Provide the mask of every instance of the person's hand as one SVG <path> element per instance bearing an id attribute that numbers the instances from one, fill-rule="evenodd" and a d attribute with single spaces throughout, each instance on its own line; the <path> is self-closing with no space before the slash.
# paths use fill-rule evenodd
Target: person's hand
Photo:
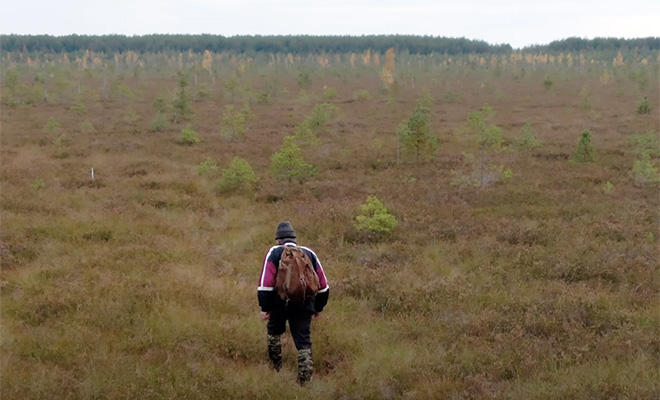
<path id="1" fill-rule="evenodd" d="M 264 320 L 269 320 L 270 314 L 270 312 L 266 312 L 262 311 L 260 313 L 260 317 Z"/>
<path id="2" fill-rule="evenodd" d="M 316 320 L 317 319 L 321 317 L 322 312 L 317 312 L 312 315 L 312 319 Z"/>

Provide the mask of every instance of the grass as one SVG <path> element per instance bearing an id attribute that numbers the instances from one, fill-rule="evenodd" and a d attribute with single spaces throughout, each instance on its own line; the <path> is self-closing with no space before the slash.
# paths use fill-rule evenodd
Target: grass
<path id="1" fill-rule="evenodd" d="M 253 104 L 254 119 L 245 137 L 227 143 L 219 132 L 218 112 L 225 104 L 221 82 L 208 82 L 209 100 L 195 104 L 191 122 L 204 141 L 193 146 L 179 146 L 181 125 L 156 133 L 149 130 L 153 99 L 167 86 L 177 88 L 176 78 L 151 78 L 147 67 L 140 80 L 126 79 L 123 83 L 138 94 L 129 106 L 142 118 L 132 125 L 121 122 L 128 105 L 89 97 L 85 116 L 70 112 L 71 102 L 2 108 L 1 164 L 0 305 L 1 392 L 3 399 L 178 398 L 462 399 L 657 398 L 660 394 L 658 279 L 659 196 L 657 183 L 641 188 L 627 175 L 637 157 L 627 138 L 637 132 L 657 132 L 659 95 L 649 90 L 650 115 L 637 115 L 631 102 L 633 84 L 622 78 L 609 85 L 598 84 L 598 75 L 561 70 L 550 97 L 540 83 L 548 71 L 530 72 L 516 81 L 511 70 L 489 79 L 490 91 L 479 86 L 489 72 L 464 70 L 451 78 L 452 101 L 442 100 L 449 86 L 425 84 L 432 78 L 418 70 L 414 89 L 402 81 L 394 108 L 376 94 L 370 101 L 354 101 L 357 89 L 379 94 L 378 74 L 365 69 L 340 78 L 319 72 L 306 95 L 322 99 L 324 85 L 337 88 L 337 97 L 330 99 L 342 117 L 329 123 L 319 145 L 305 148 L 305 158 L 319 168 L 319 175 L 303 184 L 278 181 L 269 175 L 270 157 L 316 104 L 298 102 L 295 75 L 279 77 L 287 89 L 269 104 Z M 284 369 L 278 375 L 267 367 L 265 325 L 259 318 L 255 290 L 264 253 L 273 243 L 274 228 L 280 220 L 291 220 L 302 243 L 316 250 L 330 279 L 331 294 L 327 312 L 312 324 L 316 378 L 306 389 L 295 385 L 296 351 L 290 338 L 284 338 Z M 453 134 L 469 114 L 487 102 L 497 111 L 492 122 L 502 128 L 506 143 L 513 143 L 527 121 L 544 146 L 525 152 L 508 151 L 490 156 L 513 170 L 513 179 L 482 188 L 451 187 L 452 170 L 462 166 L 462 151 L 476 152 L 475 145 Z M 433 161 L 417 164 L 404 159 L 397 163 L 394 132 L 399 121 L 408 118 L 424 86 L 435 100 L 431 124 L 440 144 Z M 197 165 L 207 157 L 224 166 L 237 156 L 248 161 L 261 181 L 253 194 L 225 194 L 218 191 L 219 173 L 197 174 Z M 399 223 L 392 233 L 378 238 L 355 231 L 354 218 L 368 195 L 378 196 Z M 583 130 L 590 129 L 599 157 L 593 165 L 573 165 L 569 160 Z M 67 158 L 54 157 L 53 135 L 42 128 L 54 116 L 68 136 L 62 146 Z M 582 99 L 575 89 L 588 84 L 594 119 L 578 108 Z M 102 87 L 102 78 L 91 74 L 82 87 Z M 241 78 L 259 88 L 258 73 Z M 94 125 L 94 132 L 78 128 L 83 121 Z M 614 194 L 602 190 L 607 181 L 615 186 Z"/>

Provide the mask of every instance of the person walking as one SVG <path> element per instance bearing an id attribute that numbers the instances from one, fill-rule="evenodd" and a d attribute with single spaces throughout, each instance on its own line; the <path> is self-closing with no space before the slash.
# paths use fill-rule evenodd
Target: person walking
<path id="1" fill-rule="evenodd" d="M 279 371 L 282 366 L 282 356 L 281 335 L 286 331 L 286 322 L 288 321 L 291 334 L 298 353 L 298 383 L 303 385 L 311 380 L 313 373 L 313 366 L 311 332 L 311 320 L 319 318 L 328 301 L 329 295 L 329 288 L 326 276 L 320 261 L 314 252 L 309 248 L 297 245 L 296 234 L 290 222 L 285 221 L 278 224 L 275 235 L 276 245 L 270 248 L 265 256 L 258 286 L 258 300 L 261 310 L 260 314 L 261 318 L 267 321 L 267 336 L 268 356 L 275 370 Z M 285 251 L 300 248 L 311 265 L 318 278 L 318 290 L 315 296 L 299 301 L 294 301 L 285 296 L 282 282 L 291 280 L 284 277 L 287 272 L 282 269 L 280 262 Z M 282 274 L 278 280 L 278 272 Z"/>

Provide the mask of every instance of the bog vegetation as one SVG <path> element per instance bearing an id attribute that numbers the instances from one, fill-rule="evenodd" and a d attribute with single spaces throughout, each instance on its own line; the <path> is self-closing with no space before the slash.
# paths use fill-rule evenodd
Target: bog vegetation
<path id="1" fill-rule="evenodd" d="M 393 46 L 298 52 L 209 48 L 111 51 L 30 47 L 14 36 L 2 42 L 17 45 L 2 53 L 1 135 L 1 394 L 3 399 L 238 398 L 398 399 L 458 398 L 573 399 L 613 398 L 650 399 L 660 397 L 658 209 L 659 106 L 657 53 L 633 41 L 626 46 L 554 47 L 518 51 L 487 47 L 465 52 L 398 51 Z M 256 289 L 262 260 L 280 220 L 291 220 L 303 245 L 313 247 L 322 260 L 332 291 L 324 316 L 312 324 L 316 375 L 309 388 L 296 387 L 294 344 L 285 340 L 284 370 L 277 374 L 267 367 L 265 326 L 258 316 Z"/>

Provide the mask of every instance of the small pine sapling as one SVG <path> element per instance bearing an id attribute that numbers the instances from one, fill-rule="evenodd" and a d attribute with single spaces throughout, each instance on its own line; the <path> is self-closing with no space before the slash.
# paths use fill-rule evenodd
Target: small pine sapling
<path id="1" fill-rule="evenodd" d="M 553 81 L 549 78 L 551 77 L 546 77 L 543 81 L 543 87 L 544 87 L 546 91 L 550 92 L 551 91 L 553 86 Z"/>
<path id="2" fill-rule="evenodd" d="M 303 158 L 301 149 L 294 141 L 295 139 L 291 136 L 285 138 L 284 143 L 278 152 L 271 156 L 271 165 L 270 169 L 271 173 L 276 179 L 287 180 L 291 182 L 295 179 L 301 183 L 317 175 L 317 169 L 312 165 L 306 162 Z"/>
<path id="3" fill-rule="evenodd" d="M 44 126 L 44 131 L 48 133 L 53 133 L 61 129 L 61 124 L 53 117 L 51 117 Z"/>
<path id="4" fill-rule="evenodd" d="M 151 123 L 150 130 L 153 132 L 162 132 L 167 130 L 170 128 L 170 124 L 164 113 L 160 112 L 157 112 L 157 113 L 154 117 Z"/>
<path id="5" fill-rule="evenodd" d="M 530 122 L 526 122 L 522 128 L 522 134 L 521 138 L 517 142 L 519 148 L 526 150 L 531 150 L 542 146 L 542 142 L 535 137 L 534 130 Z"/>
<path id="6" fill-rule="evenodd" d="M 189 125 L 188 125 L 182 130 L 181 137 L 181 142 L 184 144 L 188 145 L 192 145 L 200 142 L 201 140 L 198 136 L 195 130 Z"/>
<path id="7" fill-rule="evenodd" d="M 378 235 L 386 235 L 391 233 L 398 223 L 396 219 L 376 196 L 368 196 L 366 203 L 360 206 L 360 214 L 355 217 L 355 228 L 359 231 L 366 231 Z"/>
<path id="8" fill-rule="evenodd" d="M 218 170 L 218 166 L 212 158 L 209 157 L 199 165 L 197 167 L 197 171 L 199 175 L 202 175 L 210 172 L 214 172 Z"/>
<path id="9" fill-rule="evenodd" d="M 219 183 L 219 187 L 220 191 L 225 193 L 232 192 L 238 192 L 249 193 L 255 190 L 258 183 L 258 179 L 251 165 L 247 161 L 236 156 L 232 160 L 228 168 L 223 170 L 221 179 Z"/>
<path id="10" fill-rule="evenodd" d="M 651 112 L 651 108 L 647 97 L 645 96 L 639 101 L 637 109 L 637 114 L 643 115 L 644 114 L 650 114 Z"/>
<path id="11" fill-rule="evenodd" d="M 638 186 L 648 186 L 652 184 L 660 182 L 660 175 L 649 154 L 647 153 L 643 153 L 640 159 L 635 161 L 632 170 L 630 171 L 630 175 Z"/>
<path id="12" fill-rule="evenodd" d="M 597 157 L 596 149 L 590 133 L 588 130 L 582 131 L 582 133 L 576 149 L 573 153 L 572 158 L 573 161 L 579 163 L 587 163 L 596 161 Z"/>

